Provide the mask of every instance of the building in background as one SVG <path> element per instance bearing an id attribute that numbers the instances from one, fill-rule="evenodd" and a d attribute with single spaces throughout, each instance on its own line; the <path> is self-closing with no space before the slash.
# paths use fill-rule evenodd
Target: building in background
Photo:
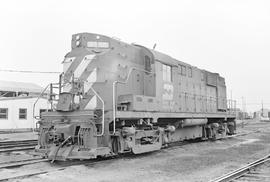
<path id="1" fill-rule="evenodd" d="M 254 112 L 254 118 L 255 118 L 262 121 L 270 121 L 270 110 L 266 108 L 265 107 L 264 109 Z"/>
<path id="2" fill-rule="evenodd" d="M 251 119 L 253 117 L 247 112 L 243 112 L 241 109 L 237 108 L 236 109 L 236 119 L 241 120 L 247 119 Z"/>
<path id="3" fill-rule="evenodd" d="M 27 96 L 39 96 L 40 94 L 40 93 L 45 89 L 40 86 L 36 84 L 30 83 L 19 82 L 7 81 L 0 81 L 0 97 L 10 97 Z"/>
<path id="4" fill-rule="evenodd" d="M 46 98 L 47 94 L 45 92 L 42 96 L 41 94 L 44 89 L 37 85 L 32 83 L 12 82 L 4 81 L 0 81 L 0 130 L 25 130 L 34 129 L 36 126 L 37 119 L 34 118 L 34 116 L 39 116 L 41 112 L 43 112 L 49 109 L 49 104 Z M 39 98 L 38 102 L 35 104 L 38 98 Z M 36 108 L 34 110 L 34 103 Z"/>

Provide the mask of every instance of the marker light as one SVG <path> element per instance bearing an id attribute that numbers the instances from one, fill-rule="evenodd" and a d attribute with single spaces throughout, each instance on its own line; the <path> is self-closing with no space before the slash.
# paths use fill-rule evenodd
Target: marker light
<path id="1" fill-rule="evenodd" d="M 80 35 L 77 35 L 76 38 L 76 40 L 79 40 L 80 39 Z"/>

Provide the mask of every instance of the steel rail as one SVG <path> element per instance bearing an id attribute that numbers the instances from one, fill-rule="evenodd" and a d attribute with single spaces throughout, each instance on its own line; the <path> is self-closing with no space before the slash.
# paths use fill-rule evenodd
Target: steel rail
<path id="1" fill-rule="evenodd" d="M 236 179 L 244 175 L 250 171 L 251 169 L 261 165 L 269 161 L 270 161 L 270 155 L 267 155 L 247 165 L 235 170 L 224 175 L 215 179 L 210 181 L 211 182 L 228 182 Z"/>
<path id="2" fill-rule="evenodd" d="M 0 169 L 4 168 L 19 167 L 25 165 L 32 164 L 36 163 L 49 161 L 49 159 L 35 158 L 33 159 L 28 159 L 17 161 L 12 161 L 0 163 Z"/>
<path id="3" fill-rule="evenodd" d="M 9 152 L 18 151 L 34 149 L 37 144 L 37 140 L 18 140 L 16 141 L 8 141 L 0 142 L 0 153 Z"/>
<path id="4" fill-rule="evenodd" d="M 0 149 L 12 148 L 17 147 L 30 146 L 34 146 L 38 144 L 37 142 L 31 142 L 29 143 L 22 143 L 12 144 L 0 145 Z"/>
<path id="5" fill-rule="evenodd" d="M 22 143 L 36 142 L 39 140 L 10 140 L 6 141 L 2 141 L 0 142 L 0 146 L 2 145 L 11 144 L 17 143 L 15 144 Z"/>
<path id="6" fill-rule="evenodd" d="M 42 170 L 38 169 L 35 171 L 31 172 L 27 172 L 23 174 L 15 174 L 12 176 L 0 176 L 0 181 L 6 181 L 14 179 L 22 178 L 39 175 L 42 174 L 46 174 L 52 172 L 60 171 L 66 169 L 71 166 L 75 166 L 82 165 L 89 166 L 102 163 L 111 162 L 112 160 L 116 160 L 118 158 L 109 158 L 111 159 L 106 159 L 100 160 L 100 159 L 96 161 L 77 161 L 74 163 L 70 164 L 66 166 L 64 164 L 63 168 L 62 166 L 52 169 L 46 169 Z M 37 162 L 33 161 L 33 163 L 43 162 L 47 160 L 48 159 L 39 159 L 41 160 Z M 30 161 L 28 164 L 31 164 Z M 27 165 L 26 164 L 22 164 L 25 165 Z"/>
<path id="7" fill-rule="evenodd" d="M 36 144 L 35 145 L 29 146 L 15 147 L 14 148 L 0 149 L 0 153 L 5 153 L 17 151 L 30 150 L 31 150 L 35 148 Z"/>

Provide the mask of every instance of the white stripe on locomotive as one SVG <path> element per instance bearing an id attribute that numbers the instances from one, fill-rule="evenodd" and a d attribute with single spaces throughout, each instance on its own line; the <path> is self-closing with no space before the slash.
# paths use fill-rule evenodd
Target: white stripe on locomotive
<path id="1" fill-rule="evenodd" d="M 88 55 L 84 57 L 78 66 L 75 70 L 74 73 L 74 77 L 76 78 L 80 78 L 82 74 L 85 70 L 89 64 L 93 59 L 95 55 Z"/>
<path id="2" fill-rule="evenodd" d="M 93 96 L 84 109 L 95 109 L 97 106 L 97 96 L 95 96 L 97 95 Z"/>
<path id="3" fill-rule="evenodd" d="M 65 74 L 67 70 L 68 70 L 72 63 L 76 58 L 74 57 L 70 57 L 72 58 L 64 58 L 66 59 L 62 62 L 63 64 L 63 71 Z"/>
<path id="4" fill-rule="evenodd" d="M 90 75 L 88 77 L 85 83 L 84 84 L 84 92 L 88 92 L 91 87 L 92 87 L 93 83 L 97 81 L 97 70 L 98 69 L 94 68 Z"/>
<path id="5" fill-rule="evenodd" d="M 94 59 L 95 55 L 86 55 L 82 60 L 81 62 L 75 70 L 74 72 L 74 76 L 75 78 L 79 78 L 83 73 L 88 66 L 92 61 Z M 71 90 L 71 84 L 69 83 L 66 83 L 63 88 L 63 91 L 66 92 L 70 92 Z M 75 59 L 75 56 L 74 58 L 70 58 L 70 60 L 68 60 L 66 64 L 69 63 L 71 63 L 65 66 L 64 67 L 64 72 L 67 71 L 71 64 Z M 96 74 L 90 78 L 94 81 L 90 81 L 92 82 L 95 82 L 96 80 Z M 88 89 L 84 89 L 85 91 L 85 92 L 89 90 L 92 85 L 90 85 Z M 87 81 L 92 74 L 92 72 L 89 77 L 88 76 Z M 70 83 L 72 81 L 72 76 L 70 79 Z M 85 82 L 86 84 L 84 85 L 89 85 Z M 95 71 L 96 73 L 96 69 L 94 69 Z M 88 82 L 90 82 L 89 80 Z M 92 78 L 93 77 L 95 78 Z"/>

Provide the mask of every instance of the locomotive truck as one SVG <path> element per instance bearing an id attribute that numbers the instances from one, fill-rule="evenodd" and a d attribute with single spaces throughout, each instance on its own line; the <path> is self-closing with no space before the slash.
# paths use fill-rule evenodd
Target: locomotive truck
<path id="1" fill-rule="evenodd" d="M 51 160 L 88 159 L 111 156 L 126 153 L 132 153 L 137 154 L 159 150 L 163 147 L 166 147 L 169 143 L 192 139 L 217 139 L 234 134 L 236 130 L 235 119 L 235 101 L 227 100 L 225 79 L 218 74 L 204 70 L 175 59 L 158 51 L 139 45 L 126 43 L 103 35 L 91 33 L 79 33 L 72 36 L 71 51 L 66 54 L 63 63 L 63 71 L 59 77 L 59 82 L 50 84 L 46 89 L 50 90 L 48 98 L 51 104 L 51 110 L 41 114 L 39 122 L 39 131 L 38 144 L 35 149 L 35 153 Z"/>

